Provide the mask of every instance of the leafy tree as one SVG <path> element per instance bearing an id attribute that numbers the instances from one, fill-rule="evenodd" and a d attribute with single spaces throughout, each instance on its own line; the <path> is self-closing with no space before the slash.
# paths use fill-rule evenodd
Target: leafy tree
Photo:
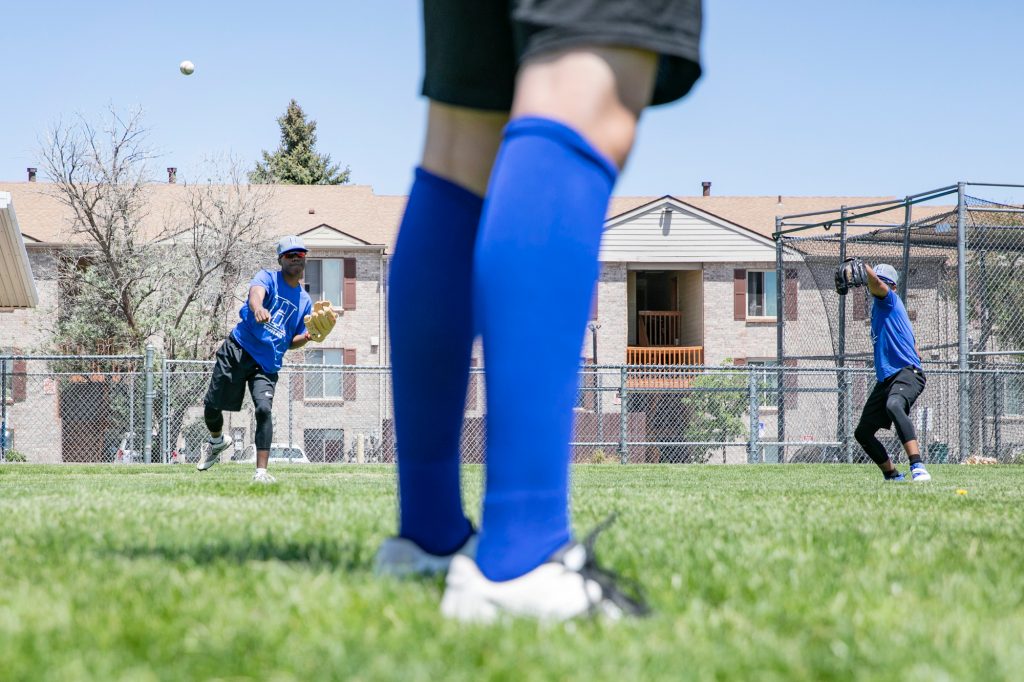
<path id="1" fill-rule="evenodd" d="M 683 437 L 684 441 L 695 441 L 728 443 L 749 432 L 749 424 L 744 418 L 749 408 L 748 381 L 745 374 L 722 373 L 709 373 L 696 376 L 689 383 L 689 388 L 698 390 L 686 393 L 680 398 L 682 405 Z M 717 447 L 696 447 L 698 453 L 697 461 L 707 462 Z"/>
<path id="2" fill-rule="evenodd" d="M 307 120 L 305 113 L 293 98 L 289 103 L 286 111 L 277 121 L 281 130 L 281 144 L 272 154 L 264 150 L 262 154 L 263 160 L 257 163 L 255 169 L 249 173 L 249 181 L 256 184 L 336 185 L 349 183 L 350 171 L 347 166 L 343 171 L 338 164 L 331 165 L 331 156 L 316 152 L 316 121 Z"/>

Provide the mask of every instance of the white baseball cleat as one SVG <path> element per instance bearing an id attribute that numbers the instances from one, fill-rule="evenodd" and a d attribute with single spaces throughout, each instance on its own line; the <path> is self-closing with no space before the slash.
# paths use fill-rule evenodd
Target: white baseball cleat
<path id="1" fill-rule="evenodd" d="M 931 476 L 922 463 L 913 464 L 910 469 L 911 478 L 913 482 L 926 482 L 931 480 Z"/>
<path id="2" fill-rule="evenodd" d="M 204 471 L 210 468 L 219 462 L 221 453 L 223 452 L 232 444 L 233 440 L 229 435 L 223 434 L 221 442 L 217 443 L 213 442 L 212 438 L 208 438 L 205 446 L 202 450 L 201 458 L 196 467 L 200 471 Z"/>
<path id="3" fill-rule="evenodd" d="M 252 481 L 253 483 L 266 484 L 271 484 L 276 483 L 276 478 L 267 471 L 258 471 L 254 473 Z"/>
<path id="4" fill-rule="evenodd" d="M 436 555 L 428 553 L 412 540 L 396 536 L 388 538 L 380 545 L 374 560 L 374 571 L 376 575 L 401 578 L 410 577 L 440 575 L 446 573 L 454 557 L 458 555 L 470 557 L 475 557 L 477 542 L 477 535 L 474 531 L 459 549 L 449 555 Z"/>
<path id="5" fill-rule="evenodd" d="M 642 616 L 649 613 L 649 608 L 640 600 L 626 596 L 615 584 L 616 576 L 597 567 L 593 559 L 591 547 L 596 530 L 584 544 L 570 542 L 551 556 L 548 561 L 518 578 L 499 582 L 491 581 L 482 574 L 474 559 L 460 555 L 452 557 L 440 610 L 444 616 L 463 621 L 489 623 L 504 615 L 516 617 L 529 617 L 547 621 L 562 621 L 583 615 L 601 615 L 616 621 L 626 616 Z"/>

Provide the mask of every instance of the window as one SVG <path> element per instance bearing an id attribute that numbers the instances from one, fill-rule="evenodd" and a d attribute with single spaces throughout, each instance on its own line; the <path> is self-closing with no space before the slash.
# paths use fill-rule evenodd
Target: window
<path id="1" fill-rule="evenodd" d="M 777 317 L 777 284 L 776 271 L 747 271 L 747 317 Z"/>
<path id="2" fill-rule="evenodd" d="M 305 288 L 313 300 L 329 300 L 335 308 L 343 308 L 343 287 L 344 259 L 309 259 L 306 264 L 305 275 Z"/>
<path id="3" fill-rule="evenodd" d="M 306 370 L 304 391 L 306 399 L 341 399 L 343 395 L 343 372 L 338 369 L 325 369 L 321 371 L 310 369 Z M 305 350 L 306 364 L 335 365 L 343 365 L 343 349 Z"/>
<path id="4" fill-rule="evenodd" d="M 773 359 L 751 359 L 747 358 L 747 364 L 753 367 L 751 371 L 755 373 L 756 379 L 760 388 L 758 399 L 760 408 L 777 408 L 778 404 L 777 400 L 776 383 L 777 374 L 775 368 L 775 363 Z"/>
<path id="5" fill-rule="evenodd" d="M 344 438 L 344 429 L 304 429 L 304 441 L 307 458 L 312 462 L 343 462 Z"/>

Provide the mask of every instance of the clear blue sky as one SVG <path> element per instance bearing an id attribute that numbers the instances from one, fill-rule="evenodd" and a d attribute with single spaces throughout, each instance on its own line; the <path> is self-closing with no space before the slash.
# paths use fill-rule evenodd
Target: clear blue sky
<path id="1" fill-rule="evenodd" d="M 1013 0 L 823 2 L 819 0 L 705 0 L 704 77 L 686 100 L 646 113 L 631 164 L 619 182 L 617 194 L 699 194 L 701 180 L 712 180 L 714 194 L 903 195 L 962 180 L 1024 183 L 1024 50 L 1021 46 L 1024 4 Z M 353 180 L 384 194 L 405 194 L 423 140 L 425 103 L 418 93 L 421 69 L 418 1 L 280 3 L 257 0 L 195 3 L 61 0 L 54 2 L 3 2 L 0 50 L 0 180 L 23 180 L 26 166 L 39 166 L 36 141 L 49 123 L 77 111 L 96 117 L 109 103 L 121 109 L 141 105 L 161 157 L 154 165 L 159 178 L 170 165 L 189 178 L 205 155 L 230 152 L 250 162 L 279 143 L 276 119 L 292 97 L 319 123 L 319 148 L 351 167 Z M 197 72 L 186 79 L 176 68 L 184 58 L 196 63 Z"/>

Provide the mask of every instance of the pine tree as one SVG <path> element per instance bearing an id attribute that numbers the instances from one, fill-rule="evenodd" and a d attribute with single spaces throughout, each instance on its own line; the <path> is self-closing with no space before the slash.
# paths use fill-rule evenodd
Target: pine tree
<path id="1" fill-rule="evenodd" d="M 249 181 L 255 184 L 267 184 L 272 183 L 306 185 L 334 185 L 349 183 L 350 169 L 341 170 L 339 164 L 332 165 L 330 155 L 317 153 L 315 148 L 317 122 L 307 119 L 305 113 L 293 98 L 289 103 L 285 114 L 277 119 L 281 132 L 281 144 L 273 154 L 262 151 L 263 160 L 257 163 L 255 169 L 249 173 Z"/>

